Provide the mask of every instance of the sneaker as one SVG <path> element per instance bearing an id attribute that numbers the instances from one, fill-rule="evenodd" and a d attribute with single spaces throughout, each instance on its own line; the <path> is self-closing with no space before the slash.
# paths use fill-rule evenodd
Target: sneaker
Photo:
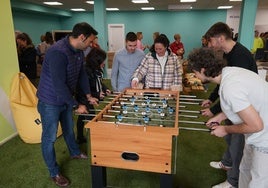
<path id="1" fill-rule="evenodd" d="M 66 187 L 70 184 L 69 180 L 60 174 L 59 174 L 54 177 L 52 177 L 52 181 L 54 181 L 57 186 L 62 187 Z"/>
<path id="2" fill-rule="evenodd" d="M 216 161 L 212 161 L 211 163 L 210 161 L 210 166 L 217 169 L 221 169 L 226 170 L 226 171 L 231 169 L 232 167 L 231 166 L 227 166 L 223 165 L 223 163 L 221 161 L 217 162 Z"/>
<path id="3" fill-rule="evenodd" d="M 71 155 L 71 159 L 88 159 L 88 156 L 86 154 L 82 153 L 80 155 L 72 156 Z"/>
<path id="4" fill-rule="evenodd" d="M 219 184 L 212 186 L 212 188 L 234 188 L 227 180 Z"/>

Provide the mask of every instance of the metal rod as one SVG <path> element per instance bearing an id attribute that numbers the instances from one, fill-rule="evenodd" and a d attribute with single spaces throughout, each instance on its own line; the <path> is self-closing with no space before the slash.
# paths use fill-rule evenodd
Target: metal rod
<path id="1" fill-rule="evenodd" d="M 150 119 L 150 121 L 162 121 L 173 122 L 176 120 L 172 120 L 160 119 Z M 142 118 L 130 117 L 124 116 L 121 118 L 126 119 L 132 119 L 139 120 Z M 116 118 L 116 116 L 112 115 L 103 114 L 103 117 L 110 118 Z"/>
<path id="2" fill-rule="evenodd" d="M 179 127 L 179 129 L 183 130 L 198 131 L 211 132 L 211 130 L 209 129 L 196 128 L 186 127 Z M 100 121 L 97 122 L 103 122 L 108 123 L 115 124 L 115 122 Z M 124 123 L 124 125 L 137 126 L 137 124 L 128 124 Z M 92 120 L 83 120 L 83 122 L 89 122 Z M 116 123 L 119 124 L 119 125 L 122 123 L 118 122 Z"/>
<path id="3" fill-rule="evenodd" d="M 110 104 L 110 101 L 100 101 L 100 105 L 102 103 L 106 104 Z M 123 102 L 123 104 L 128 104 L 128 106 L 133 106 L 133 104 L 131 103 Z M 179 108 L 185 108 L 187 107 L 183 105 L 179 105 Z M 113 106 L 111 107 L 118 108 L 122 108 L 119 106 Z M 120 104 L 120 101 L 118 101 L 114 103 L 119 104 Z M 144 107 L 145 106 L 147 106 L 149 105 L 145 103 Z M 138 103 L 136 104 L 142 105 L 142 103 Z M 150 106 L 153 106 L 151 105 L 155 103 L 150 103 Z M 175 106 L 175 103 L 174 104 Z"/>
<path id="4" fill-rule="evenodd" d="M 180 95 L 180 97 L 191 98 L 196 98 L 196 96 L 192 95 Z"/>
<path id="5" fill-rule="evenodd" d="M 189 98 L 195 98 L 198 96 L 192 95 L 180 95 L 180 97 Z M 119 96 L 117 95 L 121 93 L 119 92 L 112 92 L 112 94 L 108 94 L 107 96 L 112 96 L 114 97 Z M 153 95 L 154 97 L 154 94 L 150 94 Z M 149 95 L 147 94 L 146 94 L 144 95 Z M 137 96 L 138 96 L 138 95 L 137 94 Z"/>
<path id="6" fill-rule="evenodd" d="M 192 121 L 180 120 L 179 119 L 179 123 L 194 124 L 205 125 L 205 122 Z M 166 121 L 171 122 L 175 120 L 158 119 L 150 119 L 150 121 Z M 103 117 L 108 118 L 116 118 L 116 116 L 114 115 L 103 114 Z M 125 119 L 136 119 L 134 120 L 138 119 L 138 120 L 142 118 L 130 117 L 123 116 L 122 118 Z M 96 114 L 77 114 L 75 115 L 90 116 L 96 116 Z"/>
<path id="7" fill-rule="evenodd" d="M 174 122 L 175 120 L 160 119 L 150 119 L 150 121 L 161 121 Z M 134 120 L 132 119 L 137 120 L 143 119 L 141 117 L 137 118 L 135 117 L 131 117 L 123 116 L 122 119 L 131 119 Z M 116 116 L 114 115 L 103 114 L 102 117 L 107 118 L 116 118 Z M 75 115 L 90 116 L 96 116 L 96 114 L 77 114 Z"/>
<path id="8" fill-rule="evenodd" d="M 190 115 L 184 114 L 180 114 L 180 112 L 189 113 L 193 113 L 200 114 L 200 111 L 183 110 L 182 110 L 179 110 L 179 117 L 185 117 L 194 118 L 198 118 L 199 116 Z M 98 109 L 88 109 L 88 111 L 93 112 L 99 112 L 103 110 Z M 110 110 L 112 109 L 108 110 L 108 112 L 120 113 L 122 111 L 116 110 Z M 111 106 L 116 108 L 117 108 L 117 109 L 122 107 L 118 106 Z M 74 114 L 77 115 L 81 115 L 85 116 L 88 114 Z M 130 113 L 137 113 L 135 112 L 127 112 Z"/>
<path id="9" fill-rule="evenodd" d="M 191 113 L 195 113 L 200 114 L 202 113 L 199 111 L 185 110 L 179 110 L 179 112 Z"/>
<path id="10" fill-rule="evenodd" d="M 199 118 L 199 116 L 195 115 L 181 114 L 179 114 L 179 117 L 195 118 Z M 108 112 L 117 113 L 122 113 L 122 111 L 116 110 L 107 110 Z M 102 110 L 98 109 L 94 109 L 96 110 L 92 109 L 89 109 L 90 112 L 99 112 Z M 126 113 L 134 114 L 138 114 L 137 112 L 133 112 L 129 111 Z M 87 116 L 87 114 L 74 114 L 77 115 Z M 159 113 L 152 113 L 156 115 Z M 94 113 L 93 115 L 95 115 Z"/>
<path id="11" fill-rule="evenodd" d="M 198 118 L 198 116 L 194 115 L 179 114 L 179 117 L 196 118 Z M 108 110 L 108 112 L 117 113 L 123 113 L 121 111 L 115 110 Z M 134 114 L 141 114 L 143 113 L 131 112 L 128 111 L 127 113 Z M 152 113 L 155 115 L 160 115 L 157 113 Z"/>
<path id="12" fill-rule="evenodd" d="M 200 105 L 200 103 L 188 102 L 180 101 L 179 104 L 189 104 L 196 105 Z"/>
<path id="13" fill-rule="evenodd" d="M 180 120 L 179 121 L 180 123 L 193 124 L 205 125 L 205 122 L 192 121 Z"/>
<path id="14" fill-rule="evenodd" d="M 199 102 L 203 101 L 203 99 L 191 98 L 179 98 L 180 101 L 201 101 Z M 125 101 L 130 101 L 131 98 L 123 98 L 124 96 L 121 98 L 119 99 Z M 145 101 L 143 100 L 142 100 L 135 98 L 134 102 L 135 101 Z M 115 99 L 113 98 L 107 98 L 105 99 L 111 100 Z M 163 102 L 161 101 L 153 101 L 156 102 Z M 173 100 L 175 100 L 174 97 Z M 152 99 L 151 97 L 150 99 Z M 158 97 L 157 99 L 159 99 Z"/>
<path id="15" fill-rule="evenodd" d="M 180 114 L 179 113 L 179 117 L 183 117 L 192 118 L 198 118 L 199 116 L 190 115 Z"/>
<path id="16" fill-rule="evenodd" d="M 204 101 L 204 99 L 190 98 L 179 98 L 180 102 L 181 100 L 192 101 Z"/>
<path id="17" fill-rule="evenodd" d="M 124 98 L 119 98 L 119 100 L 115 102 L 120 103 L 130 104 L 132 103 L 128 103 L 128 101 L 131 101 L 131 100 Z M 137 104 L 140 104 L 142 102 L 146 102 L 146 100 L 142 100 L 137 99 L 133 100 L 133 102 L 140 102 Z M 152 100 L 151 103 L 163 103 L 163 101 L 157 100 Z M 175 104 L 175 102 L 171 103 L 174 104 Z M 107 98 L 110 99 L 112 98 Z M 126 100 L 127 102 L 125 102 Z"/>
<path id="18" fill-rule="evenodd" d="M 187 127 L 179 127 L 179 129 L 186 130 L 200 131 L 209 132 L 211 132 L 211 130 L 209 129 L 195 128 Z"/>

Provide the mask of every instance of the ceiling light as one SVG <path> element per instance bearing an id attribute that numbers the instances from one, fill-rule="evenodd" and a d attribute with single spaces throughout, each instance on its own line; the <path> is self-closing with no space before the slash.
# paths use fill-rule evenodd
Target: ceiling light
<path id="1" fill-rule="evenodd" d="M 155 8 L 153 7 L 141 7 L 142 10 L 155 10 Z"/>
<path id="2" fill-rule="evenodd" d="M 234 6 L 220 6 L 218 7 L 216 8 L 218 9 L 230 9 Z"/>
<path id="3" fill-rule="evenodd" d="M 196 2 L 196 0 L 180 0 L 180 2 L 184 3 L 191 2 Z"/>
<path id="4" fill-rule="evenodd" d="M 106 8 L 107 11 L 118 11 L 120 9 L 116 8 Z"/>
<path id="5" fill-rule="evenodd" d="M 69 10 L 76 11 L 87 11 L 85 9 L 81 8 L 73 8 Z"/>
<path id="6" fill-rule="evenodd" d="M 86 3 L 90 4 L 94 4 L 94 1 L 86 1 Z"/>
<path id="7" fill-rule="evenodd" d="M 235 2 L 238 1 L 238 2 L 241 1 L 243 0 L 228 0 L 231 1 Z"/>
<path id="8" fill-rule="evenodd" d="M 132 3 L 149 3 L 149 1 L 147 0 L 132 0 Z"/>
<path id="9" fill-rule="evenodd" d="M 181 4 L 179 5 L 168 5 L 168 10 L 172 11 L 183 10 L 188 10 L 192 9 L 192 6 L 188 4 Z"/>
<path id="10" fill-rule="evenodd" d="M 63 3 L 57 2 L 42 2 L 45 4 L 54 6 L 55 5 L 63 5 Z"/>

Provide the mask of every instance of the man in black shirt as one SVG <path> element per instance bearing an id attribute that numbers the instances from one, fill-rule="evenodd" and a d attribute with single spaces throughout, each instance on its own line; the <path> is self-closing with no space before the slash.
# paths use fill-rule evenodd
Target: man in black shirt
<path id="1" fill-rule="evenodd" d="M 249 50 L 241 44 L 232 40 L 232 32 L 228 25 L 222 22 L 218 22 L 212 26 L 205 34 L 209 42 L 208 46 L 218 50 L 222 50 L 224 58 L 227 60 L 227 66 L 234 66 L 244 68 L 252 71 L 257 73 L 257 66 L 255 61 Z M 227 170 L 227 180 L 217 185 L 213 186 L 213 188 L 219 188 L 238 187 L 239 169 L 240 162 L 243 154 L 244 142 L 244 134 L 230 134 L 224 137 L 227 143 L 227 148 L 225 152 L 221 161 L 217 162 L 214 161 L 209 164 L 214 168 Z M 207 100 L 203 101 L 202 106 L 206 108 L 201 111 L 203 116 L 211 117 L 222 111 L 221 110 L 219 101 L 211 107 L 209 106 L 218 99 L 219 95 L 218 96 L 219 85 L 217 85 L 213 92 L 212 92 Z M 229 122 L 225 124 L 232 124 L 229 120 Z"/>

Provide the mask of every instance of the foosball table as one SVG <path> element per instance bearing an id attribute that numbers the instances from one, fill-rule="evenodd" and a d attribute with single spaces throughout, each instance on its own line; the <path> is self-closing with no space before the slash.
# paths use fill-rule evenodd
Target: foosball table
<path id="1" fill-rule="evenodd" d="M 147 89 L 143 90 L 137 89 L 126 89 L 125 91 L 116 95 L 91 121 L 86 123 L 85 128 L 88 128 L 89 140 L 89 149 L 91 158 L 92 188 L 106 187 L 106 167 L 124 169 L 145 171 L 149 172 L 160 173 L 160 188 L 169 188 L 173 187 L 172 174 L 176 174 L 177 137 L 179 133 L 178 122 L 179 124 L 179 91 L 173 91 Z"/>

